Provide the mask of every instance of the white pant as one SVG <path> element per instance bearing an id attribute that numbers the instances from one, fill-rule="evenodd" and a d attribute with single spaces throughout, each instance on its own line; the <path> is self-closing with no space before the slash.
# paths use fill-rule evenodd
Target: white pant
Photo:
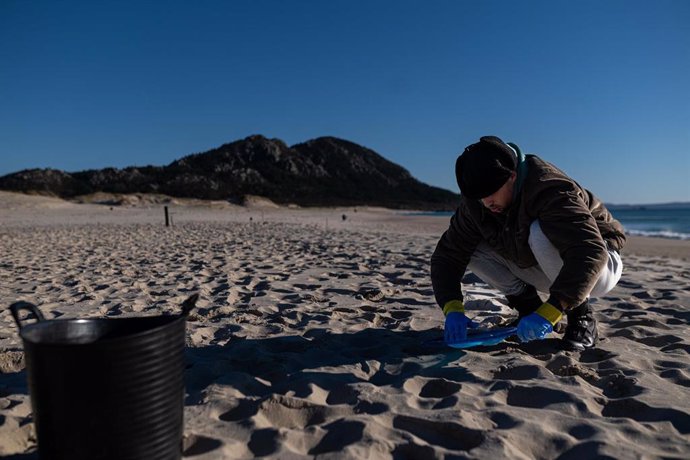
<path id="1" fill-rule="evenodd" d="M 531 285 L 541 292 L 548 293 L 551 285 L 558 275 L 563 265 L 559 252 L 548 239 L 541 229 L 539 222 L 535 220 L 530 226 L 529 245 L 538 263 L 536 267 L 522 268 L 499 254 L 484 241 L 479 244 L 470 261 L 468 268 L 485 282 L 506 295 L 517 295 L 523 292 L 526 283 Z M 623 266 L 620 255 L 616 251 L 608 250 L 608 260 L 588 297 L 599 297 L 611 291 L 621 278 Z"/>

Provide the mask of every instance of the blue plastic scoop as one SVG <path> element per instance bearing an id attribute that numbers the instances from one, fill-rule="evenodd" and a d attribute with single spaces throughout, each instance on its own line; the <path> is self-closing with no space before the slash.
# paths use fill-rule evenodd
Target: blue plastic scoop
<path id="1" fill-rule="evenodd" d="M 489 346 L 498 344 L 508 337 L 517 333 L 517 327 L 509 327 L 505 328 L 479 329 L 467 329 L 467 338 L 464 340 L 448 344 L 446 344 L 444 338 L 433 339 L 425 342 L 425 345 L 432 346 L 449 346 L 453 348 L 463 349 L 478 346 Z"/>

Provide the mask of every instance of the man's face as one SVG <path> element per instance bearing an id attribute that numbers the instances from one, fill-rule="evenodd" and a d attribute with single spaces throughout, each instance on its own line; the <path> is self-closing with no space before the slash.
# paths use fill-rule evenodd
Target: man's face
<path id="1" fill-rule="evenodd" d="M 516 178 L 516 174 L 514 171 L 509 178 L 500 189 L 491 195 L 480 200 L 482 204 L 492 212 L 495 213 L 503 213 L 509 207 L 512 202 L 514 185 Z"/>

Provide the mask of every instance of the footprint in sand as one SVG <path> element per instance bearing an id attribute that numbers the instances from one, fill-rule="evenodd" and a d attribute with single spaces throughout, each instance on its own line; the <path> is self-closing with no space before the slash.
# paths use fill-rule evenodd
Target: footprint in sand
<path id="1" fill-rule="evenodd" d="M 622 310 L 640 312 L 641 308 L 638 304 L 630 302 L 624 302 L 626 301 L 622 302 L 619 302 L 613 305 L 612 311 L 618 310 Z"/>
<path id="2" fill-rule="evenodd" d="M 504 430 L 508 430 L 516 427 L 524 423 L 520 420 L 507 413 L 499 411 L 497 411 L 489 414 L 490 419 L 496 424 L 496 429 Z"/>
<path id="3" fill-rule="evenodd" d="M 356 443 L 362 440 L 364 436 L 364 431 L 365 425 L 362 421 L 342 420 L 338 420 L 323 427 L 327 430 L 326 435 L 319 441 L 317 445 L 310 449 L 308 455 L 317 455 L 335 452 L 339 452 L 349 445 Z"/>
<path id="4" fill-rule="evenodd" d="M 658 313 L 666 317 L 666 321 L 668 324 L 672 324 L 676 325 L 685 324 L 685 325 L 690 324 L 690 311 L 685 307 L 681 305 L 673 304 L 666 307 L 651 307 L 647 309 L 648 311 Z"/>
<path id="5" fill-rule="evenodd" d="M 683 339 L 677 336 L 669 334 L 665 335 L 654 335 L 652 331 L 648 331 L 644 328 L 633 328 L 620 330 L 610 335 L 610 337 L 623 337 L 632 341 L 640 343 L 644 345 L 656 348 L 663 352 L 675 352 L 676 350 L 680 350 L 690 354 L 690 345 L 683 343 Z"/>
<path id="6" fill-rule="evenodd" d="M 221 421 L 232 422 L 236 422 L 248 419 L 256 415 L 259 409 L 259 404 L 258 400 L 245 398 L 239 400 L 237 406 L 230 410 L 220 415 L 219 418 Z"/>
<path id="7" fill-rule="evenodd" d="M 369 305 L 363 305 L 359 308 L 365 312 L 376 313 L 382 313 L 386 312 L 386 309 L 382 307 L 378 307 Z"/>
<path id="8" fill-rule="evenodd" d="M 608 402 L 602 409 L 602 414 L 604 417 L 627 418 L 640 422 L 670 422 L 677 431 L 682 434 L 686 434 L 690 433 L 690 414 L 676 409 L 662 407 L 660 408 L 650 406 L 645 403 L 634 398 L 628 398 Z"/>
<path id="9" fill-rule="evenodd" d="M 591 426 L 583 423 L 575 426 L 569 429 L 568 434 L 579 440 L 587 439 L 592 437 L 598 433 L 598 430 Z"/>
<path id="10" fill-rule="evenodd" d="M 302 399 L 279 395 L 273 395 L 261 403 L 258 410 L 257 417 L 267 420 L 271 426 L 292 429 L 302 429 L 312 425 L 322 424 L 330 417 L 336 417 L 351 414 L 352 410 L 347 406 L 330 407 L 314 404 Z"/>
<path id="11" fill-rule="evenodd" d="M 686 387 L 690 387 L 690 377 L 687 371 L 687 364 L 674 361 L 659 360 L 655 362 L 655 367 L 660 370 L 659 375 L 661 377 L 668 380 L 677 385 Z"/>
<path id="12" fill-rule="evenodd" d="M 389 328 L 398 324 L 398 321 L 390 317 L 390 316 L 373 313 L 368 312 L 361 315 L 360 317 L 365 320 L 371 323 L 375 327 L 382 327 Z"/>
<path id="13" fill-rule="evenodd" d="M 379 402 L 361 401 L 354 406 L 354 413 L 358 414 L 379 415 L 390 411 L 390 406 L 384 403 Z"/>
<path id="14" fill-rule="evenodd" d="M 598 363 L 604 361 L 610 360 L 618 356 L 618 354 L 603 349 L 597 348 L 594 348 L 583 351 L 580 355 L 580 363 Z"/>
<path id="15" fill-rule="evenodd" d="M 271 285 L 268 281 L 264 280 L 261 280 L 253 286 L 253 291 L 256 293 L 270 290 Z"/>
<path id="16" fill-rule="evenodd" d="M 455 395 L 460 392 L 462 387 L 460 383 L 444 379 L 444 378 L 427 380 L 419 377 L 413 377 L 415 378 L 409 379 L 404 383 L 404 389 L 409 392 L 417 395 L 423 398 L 443 398 Z"/>
<path id="17" fill-rule="evenodd" d="M 644 344 L 650 346 L 663 349 L 666 347 L 683 341 L 683 339 L 679 337 L 670 334 L 668 335 L 663 335 L 650 337 L 646 337 L 638 339 L 639 342 Z"/>
<path id="18" fill-rule="evenodd" d="M 190 434 L 185 434 L 183 440 L 183 457 L 193 457 L 211 452 L 220 448 L 224 444 L 219 440 L 200 435 Z"/>
<path id="19" fill-rule="evenodd" d="M 670 345 L 667 345 L 659 350 L 665 353 L 672 353 L 676 351 L 677 350 L 681 350 L 687 354 L 690 354 L 690 345 L 687 345 L 683 343 L 674 343 Z"/>
<path id="20" fill-rule="evenodd" d="M 221 296 L 225 295 L 230 288 L 230 286 L 228 282 L 222 282 L 216 286 L 211 290 L 210 294 L 215 297 L 217 296 Z"/>
<path id="21" fill-rule="evenodd" d="M 588 411 L 587 406 L 577 396 L 565 391 L 557 390 L 542 386 L 532 386 L 528 387 L 522 386 L 515 386 L 508 389 L 507 396 L 507 404 L 512 406 L 536 409 L 543 409 L 553 404 L 568 403 L 578 408 L 583 413 Z"/>
<path id="22" fill-rule="evenodd" d="M 612 324 L 609 326 L 613 329 L 626 329 L 635 326 L 640 326 L 656 328 L 657 329 L 668 330 L 672 329 L 672 328 L 661 322 L 651 319 L 634 319 L 636 320 L 620 321 Z"/>
<path id="23" fill-rule="evenodd" d="M 396 319 L 397 320 L 404 320 L 410 318 L 413 314 L 412 312 L 408 311 L 392 311 L 390 314 L 392 318 Z"/>
<path id="24" fill-rule="evenodd" d="M 394 459 L 425 459 L 434 460 L 439 458 L 433 448 L 429 446 L 422 446 L 417 444 L 412 441 L 408 441 L 407 443 L 396 446 L 392 453 Z"/>
<path id="25" fill-rule="evenodd" d="M 278 445 L 279 431 L 273 428 L 257 429 L 252 434 L 248 446 L 250 450 L 255 457 L 261 457 L 270 455 L 278 450 Z"/>
<path id="26" fill-rule="evenodd" d="M 338 385 L 331 390 L 328 395 L 325 402 L 329 405 L 338 405 L 342 404 L 353 405 L 358 402 L 359 393 L 356 389 L 349 385 Z"/>
<path id="27" fill-rule="evenodd" d="M 479 430 L 468 428 L 456 422 L 437 421 L 402 415 L 396 415 L 393 420 L 393 427 L 408 432 L 430 444 L 442 447 L 451 450 L 457 450 L 468 451 L 480 445 L 484 442 L 484 433 Z"/>
<path id="28" fill-rule="evenodd" d="M 661 377 L 668 380 L 677 385 L 686 387 L 690 388 L 690 377 L 685 373 L 679 369 L 667 369 L 660 372 L 659 375 Z"/>
<path id="29" fill-rule="evenodd" d="M 296 283 L 293 285 L 295 289 L 303 290 L 307 290 L 309 291 L 318 289 L 323 285 L 317 284 L 304 284 Z"/>
<path id="30" fill-rule="evenodd" d="M 351 277 L 351 274 L 347 272 L 330 272 L 326 274 L 331 278 L 342 279 L 346 279 Z"/>

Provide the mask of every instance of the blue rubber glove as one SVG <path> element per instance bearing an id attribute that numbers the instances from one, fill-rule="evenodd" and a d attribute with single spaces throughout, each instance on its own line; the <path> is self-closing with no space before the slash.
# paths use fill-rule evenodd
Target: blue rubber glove
<path id="1" fill-rule="evenodd" d="M 523 342 L 527 342 L 533 340 L 537 340 L 544 339 L 546 335 L 553 331 L 553 325 L 546 319 L 536 313 L 531 314 L 526 316 L 519 322 L 517 331 L 519 339 Z"/>
<path id="2" fill-rule="evenodd" d="M 469 319 L 463 312 L 450 312 L 446 317 L 444 331 L 444 339 L 447 344 L 452 344 L 467 339 L 467 328 L 477 328 L 478 324 Z"/>
<path id="3" fill-rule="evenodd" d="M 524 317 L 519 323 L 517 332 L 519 338 L 522 342 L 526 342 L 534 340 L 540 340 L 545 338 L 547 334 L 553 332 L 553 326 L 562 318 L 562 312 L 549 303 L 545 303 L 533 313 Z"/>

